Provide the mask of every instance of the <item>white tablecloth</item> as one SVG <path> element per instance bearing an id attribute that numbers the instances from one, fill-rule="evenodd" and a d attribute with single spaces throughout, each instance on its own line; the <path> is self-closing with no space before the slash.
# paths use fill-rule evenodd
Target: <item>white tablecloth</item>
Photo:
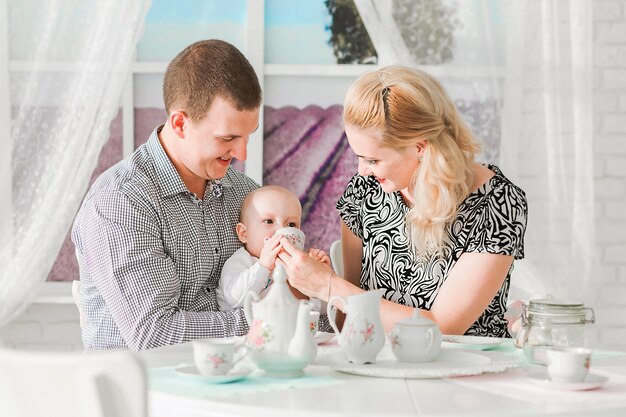
<path id="1" fill-rule="evenodd" d="M 436 379 L 399 379 L 357 376 L 333 371 L 326 363 L 329 354 L 337 350 L 336 346 L 321 346 L 316 363 L 305 369 L 305 377 L 298 379 L 266 379 L 257 370 L 252 378 L 223 386 L 207 384 L 186 385 L 188 381 L 178 380 L 172 371 L 171 381 L 165 372 L 180 364 L 193 362 L 191 344 L 182 344 L 140 353 L 149 368 L 150 389 L 149 400 L 151 417 L 170 416 L 330 416 L 444 416 L 449 415 L 478 416 L 510 416 L 529 415 L 626 416 L 626 354 L 595 351 L 591 371 L 609 376 L 609 381 L 601 388 L 591 391 L 557 391 L 545 389 L 528 380 L 527 374 L 544 367 L 528 364 L 520 351 L 509 345 L 499 349 L 514 358 L 519 358 L 521 367 L 500 373 L 490 373 L 476 376 Z"/>

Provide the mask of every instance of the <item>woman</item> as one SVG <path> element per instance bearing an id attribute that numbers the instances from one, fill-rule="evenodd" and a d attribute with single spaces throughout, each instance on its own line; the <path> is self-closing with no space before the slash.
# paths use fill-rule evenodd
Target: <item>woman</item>
<path id="1" fill-rule="evenodd" d="M 475 163 L 474 157 L 479 148 L 451 100 L 438 81 L 424 72 L 406 67 L 393 66 L 361 75 L 350 88 L 345 99 L 343 118 L 349 144 L 359 159 L 358 174 L 351 179 L 337 205 L 342 221 L 342 242 L 344 261 L 343 279 L 298 251 L 283 239 L 284 252 L 279 255 L 287 270 L 291 284 L 309 296 L 327 300 L 331 294 L 346 296 L 377 288 L 385 289 L 380 315 L 388 332 L 398 320 L 411 316 L 414 308 L 420 308 L 422 315 L 435 321 L 444 334 L 466 334 L 510 338 L 504 316 L 514 258 L 523 259 L 523 239 L 526 225 L 527 205 L 524 192 L 505 178 L 497 167 Z"/>

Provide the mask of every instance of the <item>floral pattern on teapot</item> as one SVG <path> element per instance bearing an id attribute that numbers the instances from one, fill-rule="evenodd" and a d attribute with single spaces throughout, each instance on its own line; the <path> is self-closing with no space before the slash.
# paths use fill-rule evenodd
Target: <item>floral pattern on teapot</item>
<path id="1" fill-rule="evenodd" d="M 248 333 L 246 340 L 246 345 L 256 350 L 263 350 L 266 344 L 274 339 L 273 334 L 272 327 L 268 325 L 262 320 L 254 320 L 253 324 Z"/>

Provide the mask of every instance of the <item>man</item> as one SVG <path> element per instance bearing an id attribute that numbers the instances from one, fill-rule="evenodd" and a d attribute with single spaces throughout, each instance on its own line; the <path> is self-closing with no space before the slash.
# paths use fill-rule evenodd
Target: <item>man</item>
<path id="1" fill-rule="evenodd" d="M 131 157 L 118 163 L 100 176 L 87 194 L 75 221 L 72 234 L 80 264 L 81 280 L 81 305 L 86 315 L 83 331 L 83 342 L 87 350 L 128 348 L 138 350 L 179 343 L 202 337 L 225 337 L 245 334 L 248 329 L 242 309 L 219 311 L 215 293 L 223 263 L 241 246 L 235 230 L 242 201 L 258 184 L 229 166 L 233 157 L 245 161 L 248 137 L 258 128 L 261 91 L 258 80 L 249 62 L 234 46 L 218 40 L 196 42 L 183 50 L 169 65 L 164 78 L 163 94 L 168 121 L 155 129 L 146 143 L 138 148 Z"/>

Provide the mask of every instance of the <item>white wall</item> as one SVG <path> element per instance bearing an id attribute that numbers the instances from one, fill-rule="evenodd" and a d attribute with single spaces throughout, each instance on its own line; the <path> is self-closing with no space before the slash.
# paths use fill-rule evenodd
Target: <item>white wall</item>
<path id="1" fill-rule="evenodd" d="M 595 346 L 626 349 L 626 0 L 597 0 L 593 2 L 594 12 L 594 96 L 595 139 L 590 152 L 594 151 L 597 234 L 598 248 L 602 265 L 600 273 L 608 283 L 602 290 L 598 298 L 591 307 L 595 308 L 597 323 L 587 328 L 589 342 Z M 0 338 L 9 345 L 29 348 L 82 349 L 77 309 L 73 304 L 37 303 L 11 324 L 0 331 Z"/>
<path id="2" fill-rule="evenodd" d="M 593 3 L 594 11 L 594 115 L 595 119 L 593 153 L 594 151 L 597 242 L 602 266 L 599 272 L 609 284 L 605 285 L 594 305 L 598 323 L 590 329 L 590 334 L 602 345 L 618 346 L 626 350 L 626 0 L 595 0 Z"/>
<path id="3" fill-rule="evenodd" d="M 27 311 L 12 322 L 0 330 L 0 339 L 5 346 L 29 349 L 72 350 L 83 350 L 77 307 L 73 304 L 61 303 L 34 303 Z"/>

